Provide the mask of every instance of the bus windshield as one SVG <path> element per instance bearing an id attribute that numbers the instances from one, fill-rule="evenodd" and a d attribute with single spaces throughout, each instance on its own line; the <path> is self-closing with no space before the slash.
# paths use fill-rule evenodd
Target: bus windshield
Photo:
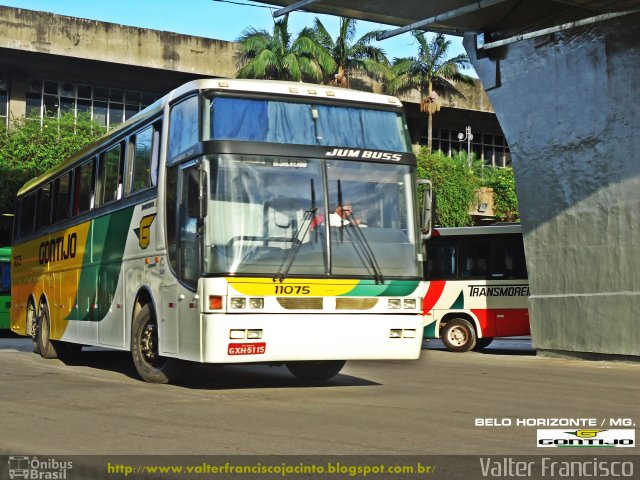
<path id="1" fill-rule="evenodd" d="M 406 165 L 369 163 L 338 160 L 222 155 L 209 157 L 210 178 L 208 215 L 205 219 L 204 273 L 257 274 L 274 274 L 283 269 L 285 263 L 291 263 L 286 269 L 287 275 L 322 276 L 332 275 L 341 276 L 399 278 L 419 276 L 418 254 L 412 202 L 411 167 Z M 341 217 L 336 214 L 340 206 L 347 212 Z"/>
<path id="2" fill-rule="evenodd" d="M 209 98 L 208 108 L 210 112 L 209 125 L 210 140 L 233 140 L 291 144 L 352 147 L 402 152 L 409 152 L 411 148 L 406 123 L 401 112 L 369 108 L 290 102 L 272 100 L 222 97 Z"/>

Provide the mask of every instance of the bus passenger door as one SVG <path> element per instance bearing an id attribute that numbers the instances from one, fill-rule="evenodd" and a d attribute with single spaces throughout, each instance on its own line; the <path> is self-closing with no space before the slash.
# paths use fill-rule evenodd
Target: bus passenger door
<path id="1" fill-rule="evenodd" d="M 201 270 L 201 248 L 199 218 L 200 213 L 199 188 L 200 172 L 196 161 L 171 167 L 167 170 L 166 209 L 167 245 L 171 269 L 177 278 L 172 281 L 167 278 L 167 286 L 163 286 L 164 308 L 164 332 L 160 332 L 161 347 L 178 352 L 183 359 L 200 360 L 201 331 L 200 312 L 196 292 Z"/>

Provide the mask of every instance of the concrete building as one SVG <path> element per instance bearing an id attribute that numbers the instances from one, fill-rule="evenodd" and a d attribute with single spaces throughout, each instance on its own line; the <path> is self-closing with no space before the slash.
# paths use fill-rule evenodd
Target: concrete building
<path id="1" fill-rule="evenodd" d="M 236 70 L 233 59 L 237 43 L 145 29 L 21 9 L 0 6 L 0 123 L 8 124 L 12 116 L 26 116 L 35 120 L 70 110 L 90 112 L 97 121 L 106 126 L 116 124 L 128 118 L 173 88 L 192 79 L 206 77 L 233 77 Z M 458 134 L 470 126 L 473 133 L 473 151 L 490 165 L 507 166 L 511 163 L 509 149 L 487 96 L 478 81 L 474 87 L 460 86 L 465 98 L 443 98 L 443 109 L 434 116 L 434 147 L 450 153 L 454 150 L 466 150 L 467 145 L 458 141 Z M 405 99 L 413 144 L 426 143 L 426 116 L 420 112 L 416 96 Z M 376 91 L 378 87 L 371 80 L 363 79 L 360 83 L 363 88 Z"/>

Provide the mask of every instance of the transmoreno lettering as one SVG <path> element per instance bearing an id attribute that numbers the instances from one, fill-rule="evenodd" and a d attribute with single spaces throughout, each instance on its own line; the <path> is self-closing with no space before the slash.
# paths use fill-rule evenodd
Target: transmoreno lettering
<path id="1" fill-rule="evenodd" d="M 75 258 L 77 247 L 77 233 L 70 233 L 66 238 L 63 236 L 48 240 L 41 243 L 39 249 L 39 263 L 42 264 L 56 262 L 69 259 L 70 258 Z"/>
<path id="2" fill-rule="evenodd" d="M 508 285 L 486 286 L 470 285 L 470 297 L 479 297 L 518 296 L 522 296 L 529 297 L 529 285 Z"/>

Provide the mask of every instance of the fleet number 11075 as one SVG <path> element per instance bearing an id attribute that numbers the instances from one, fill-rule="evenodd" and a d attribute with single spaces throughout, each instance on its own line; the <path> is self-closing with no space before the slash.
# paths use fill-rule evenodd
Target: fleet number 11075
<path id="1" fill-rule="evenodd" d="M 310 286 L 290 285 L 275 285 L 275 295 L 281 294 L 296 295 L 306 295 L 310 294 Z"/>

